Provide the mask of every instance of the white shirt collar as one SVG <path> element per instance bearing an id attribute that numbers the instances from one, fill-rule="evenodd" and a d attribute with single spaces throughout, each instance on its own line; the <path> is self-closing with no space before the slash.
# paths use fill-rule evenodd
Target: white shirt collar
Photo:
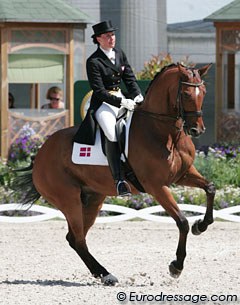
<path id="1" fill-rule="evenodd" d="M 110 60 L 113 59 L 115 59 L 115 51 L 112 49 L 104 50 L 106 49 L 103 49 L 100 45 L 100 48 L 104 53 Z"/>

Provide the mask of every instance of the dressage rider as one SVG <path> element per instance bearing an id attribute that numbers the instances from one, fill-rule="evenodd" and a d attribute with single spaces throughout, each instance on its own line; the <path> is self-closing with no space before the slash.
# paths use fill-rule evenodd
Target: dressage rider
<path id="1" fill-rule="evenodd" d="M 88 113 L 91 112 L 104 133 L 106 138 L 106 144 L 105 149 L 108 162 L 116 187 L 118 196 L 123 196 L 131 194 L 130 186 L 124 179 L 121 169 L 120 152 L 115 132 L 116 118 L 120 107 L 124 107 L 129 110 L 133 111 L 136 104 L 143 102 L 143 97 L 133 72 L 123 51 L 114 47 L 116 41 L 115 32 L 117 29 L 113 27 L 111 21 L 104 21 L 97 24 L 92 27 L 94 32 L 92 36 L 94 43 L 98 45 L 97 49 L 87 60 L 87 74 L 89 82 L 93 92 Z M 127 94 L 122 94 L 120 87 L 122 79 L 127 89 Z"/>

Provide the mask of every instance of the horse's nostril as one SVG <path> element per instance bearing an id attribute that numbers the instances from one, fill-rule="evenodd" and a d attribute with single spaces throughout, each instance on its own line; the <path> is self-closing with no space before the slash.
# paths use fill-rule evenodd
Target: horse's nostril
<path id="1" fill-rule="evenodd" d="M 190 130 L 190 134 L 195 137 L 199 136 L 200 134 L 199 130 L 196 128 L 191 128 Z"/>

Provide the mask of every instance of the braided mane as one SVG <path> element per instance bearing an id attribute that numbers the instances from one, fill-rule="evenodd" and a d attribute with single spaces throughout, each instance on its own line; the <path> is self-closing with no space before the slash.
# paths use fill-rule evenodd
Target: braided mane
<path id="1" fill-rule="evenodd" d="M 163 67 L 160 71 L 156 73 L 154 77 L 149 84 L 148 88 L 146 89 L 145 93 L 146 95 L 148 91 L 151 86 L 154 82 L 158 76 L 167 70 L 171 68 L 173 68 L 177 66 L 175 63 L 171 63 L 173 64 L 170 64 L 166 66 Z"/>

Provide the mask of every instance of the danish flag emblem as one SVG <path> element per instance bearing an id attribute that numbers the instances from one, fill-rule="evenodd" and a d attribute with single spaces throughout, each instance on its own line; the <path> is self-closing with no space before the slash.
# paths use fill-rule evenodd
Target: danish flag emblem
<path id="1" fill-rule="evenodd" d="M 79 156 L 82 157 L 90 157 L 91 155 L 91 147 L 81 147 L 80 150 Z"/>

